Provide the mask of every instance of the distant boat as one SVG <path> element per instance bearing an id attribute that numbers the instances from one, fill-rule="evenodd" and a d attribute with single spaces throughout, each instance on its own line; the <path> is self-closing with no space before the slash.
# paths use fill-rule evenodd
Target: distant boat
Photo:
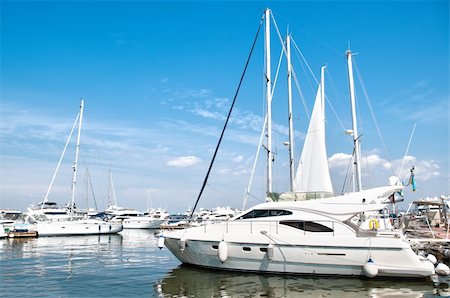
<path id="1" fill-rule="evenodd" d="M 154 215 L 153 213 L 148 214 L 144 214 L 144 213 L 132 208 L 121 207 L 117 205 L 117 200 L 114 187 L 111 169 L 109 175 L 108 203 L 108 206 L 104 213 L 113 222 L 121 223 L 124 229 L 156 229 L 160 226 L 164 219 L 165 214 L 163 214 L 160 212 Z M 114 202 L 111 202 L 113 198 Z"/>
<path id="2" fill-rule="evenodd" d="M 117 205 L 113 205 L 106 208 L 105 215 L 112 219 L 109 221 L 121 223 L 125 229 L 156 229 L 160 226 L 164 219 L 159 213 L 155 216 L 152 214 L 145 214 L 135 209 L 115 206 Z"/>
<path id="3" fill-rule="evenodd" d="M 29 209 L 29 214 L 35 221 L 35 229 L 40 236 L 55 236 L 80 235 L 114 234 L 120 232 L 123 228 L 122 224 L 113 222 L 108 222 L 96 219 L 90 219 L 77 217 L 75 207 L 75 198 L 77 179 L 78 158 L 79 154 L 81 130 L 83 116 L 84 100 L 81 100 L 80 109 L 73 127 L 54 175 L 50 186 L 44 201 L 34 209 Z M 57 172 L 66 148 L 77 122 L 78 122 L 78 132 L 76 145 L 75 158 L 73 166 L 72 195 L 66 209 L 61 209 L 56 206 L 56 203 L 48 201 L 48 195 Z"/>
<path id="4" fill-rule="evenodd" d="M 15 223 L 20 219 L 22 215 L 22 211 L 9 209 L 0 209 L 0 223 L 3 227 L 4 230 L 10 230 L 14 229 Z M 0 227 L 0 232 L 2 232 L 2 230 Z"/>
<path id="5" fill-rule="evenodd" d="M 27 208 L 27 215 L 33 218 L 33 220 L 40 221 L 45 221 L 49 220 L 52 221 L 69 220 L 71 217 L 69 213 L 67 208 L 63 208 L 58 206 L 57 202 L 44 201 L 36 205 L 33 205 Z"/>
<path id="6" fill-rule="evenodd" d="M 291 190 L 292 196 L 282 201 L 272 190 L 272 180 L 271 165 L 273 161 L 271 141 L 271 99 L 272 93 L 270 67 L 270 25 L 271 13 L 268 8 L 265 12 L 265 63 L 266 69 L 264 75 L 266 86 L 267 114 L 267 161 L 267 202 L 250 208 L 241 215 L 227 221 L 188 228 L 181 231 L 164 231 L 165 245 L 183 263 L 225 270 L 306 274 L 340 275 L 377 277 L 407 277 L 424 278 L 435 274 L 434 265 L 428 260 L 414 253 L 408 241 L 398 231 L 377 231 L 379 223 L 375 218 L 371 224 L 371 229 L 367 229 L 352 220 L 363 214 L 382 211 L 386 206 L 386 202 L 393 195 L 404 188 L 400 185 L 391 185 L 364 190 L 358 189 L 352 193 L 334 197 L 328 181 L 329 177 L 328 168 L 312 157 L 307 157 L 303 162 L 315 162 L 303 169 L 302 179 L 306 179 L 305 184 L 301 184 L 303 193 L 296 193 L 296 189 Z M 317 142 L 312 144 L 310 153 L 323 153 L 321 146 L 325 146 L 320 137 Z M 324 100 L 323 85 L 323 75 L 315 102 Z M 289 36 L 287 36 L 285 52 L 290 62 Z"/>

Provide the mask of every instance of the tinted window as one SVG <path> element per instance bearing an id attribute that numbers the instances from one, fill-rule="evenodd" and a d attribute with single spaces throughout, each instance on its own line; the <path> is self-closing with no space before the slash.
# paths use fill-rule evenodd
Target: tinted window
<path id="1" fill-rule="evenodd" d="M 281 221 L 280 224 L 288 225 L 289 226 L 302 230 L 310 232 L 333 232 L 333 229 L 318 223 L 309 221 Z"/>
<path id="2" fill-rule="evenodd" d="M 265 217 L 274 216 L 291 215 L 292 213 L 291 211 L 283 210 L 273 210 L 263 209 L 261 210 L 252 210 L 238 218 L 241 219 L 245 219 L 258 218 Z"/>

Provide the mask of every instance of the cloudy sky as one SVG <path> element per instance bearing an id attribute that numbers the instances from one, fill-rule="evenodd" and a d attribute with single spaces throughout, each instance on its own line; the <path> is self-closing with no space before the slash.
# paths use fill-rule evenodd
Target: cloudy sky
<path id="1" fill-rule="evenodd" d="M 44 197 L 77 114 L 81 97 L 86 101 L 81 142 L 77 189 L 77 205 L 94 205 L 93 197 L 101 210 L 108 204 L 109 175 L 111 171 L 118 205 L 145 210 L 149 205 L 165 208 L 172 212 L 185 210 L 194 205 L 214 151 L 265 8 L 272 8 L 275 21 L 272 25 L 272 75 L 274 79 L 280 64 L 273 101 L 275 154 L 274 191 L 288 191 L 287 147 L 282 144 L 287 140 L 286 62 L 284 56 L 279 65 L 280 42 L 289 30 L 294 40 L 292 59 L 296 78 L 294 93 L 295 154 L 298 161 L 314 98 L 321 66 L 326 64 L 327 122 L 327 150 L 335 194 L 349 191 L 349 161 L 352 151 L 352 143 L 344 131 L 351 128 L 345 51 L 350 47 L 355 54 L 355 78 L 363 156 L 363 188 L 385 185 L 391 175 L 398 175 L 407 183 L 410 167 L 415 166 L 418 191 L 405 190 L 405 201 L 449 193 L 449 1 L 230 1 L 94 1 L 7 1 L 1 1 L 0 183 L 0 208 L 24 209 Z M 260 33 L 224 139 L 199 206 L 209 208 L 220 206 L 242 207 L 244 191 L 249 182 L 264 119 L 263 37 Z M 49 200 L 64 204 L 70 199 L 75 142 L 72 138 L 50 193 Z M 256 168 L 249 205 L 265 200 L 265 152 L 263 147 Z M 86 184 L 86 169 L 89 169 L 91 185 Z"/>

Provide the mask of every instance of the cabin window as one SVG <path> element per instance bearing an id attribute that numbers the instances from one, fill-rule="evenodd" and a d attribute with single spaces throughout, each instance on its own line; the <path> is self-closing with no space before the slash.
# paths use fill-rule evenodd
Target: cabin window
<path id="1" fill-rule="evenodd" d="M 260 248 L 259 250 L 264 253 L 268 252 L 267 251 L 267 248 L 263 247 L 265 248 Z"/>
<path id="2" fill-rule="evenodd" d="M 246 252 L 251 251 L 251 248 L 249 247 L 243 247 L 243 249 L 242 247 L 243 251 L 248 251 Z"/>
<path id="3" fill-rule="evenodd" d="M 212 245 L 212 249 L 217 250 L 218 249 L 218 245 Z"/>
<path id="4" fill-rule="evenodd" d="M 277 216 L 290 215 L 293 213 L 290 211 L 284 210 L 280 210 L 264 209 L 260 210 L 256 209 L 257 210 L 252 210 L 243 215 L 238 218 L 241 219 L 248 219 L 257 218 L 268 217 Z"/>
<path id="5" fill-rule="evenodd" d="M 298 229 L 310 232 L 333 232 L 333 229 L 318 223 L 310 221 L 281 221 L 280 224 L 287 225 L 292 227 Z"/>

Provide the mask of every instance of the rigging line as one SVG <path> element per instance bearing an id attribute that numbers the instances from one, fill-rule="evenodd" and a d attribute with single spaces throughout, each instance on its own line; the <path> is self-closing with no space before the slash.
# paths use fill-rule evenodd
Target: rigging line
<path id="1" fill-rule="evenodd" d="M 267 121 L 267 115 L 265 116 L 263 127 L 260 136 L 260 138 L 256 154 L 251 173 L 250 178 L 248 185 L 248 187 L 245 193 L 243 201 L 243 210 L 245 210 L 245 206 L 247 202 L 248 198 L 248 195 L 250 195 L 251 187 L 253 183 L 254 174 L 256 169 L 257 162 L 259 158 L 259 155 L 262 144 L 264 138 L 264 134 Z"/>
<path id="2" fill-rule="evenodd" d="M 271 96 L 271 97 L 273 101 L 273 97 L 275 89 L 277 82 L 278 77 L 281 65 L 283 55 L 283 51 L 281 51 L 278 63 L 276 74 L 272 85 Z"/>
<path id="3" fill-rule="evenodd" d="M 307 68 L 305 64 L 306 63 L 302 63 L 303 58 L 299 54 L 297 50 L 295 53 L 297 57 L 297 58 L 300 62 L 301 67 L 305 76 L 306 80 L 303 80 L 308 82 L 310 89 L 312 93 L 315 93 L 318 84 L 319 84 L 313 76 L 313 78 L 315 82 L 313 85 L 313 80 L 311 80 L 311 75 L 307 75 L 310 71 L 305 68 Z"/>
<path id="4" fill-rule="evenodd" d="M 315 81 L 318 86 L 319 82 L 317 78 L 315 77 L 314 73 L 304 57 L 297 44 L 293 38 L 292 37 L 292 41 L 294 45 L 294 47 L 295 47 L 302 58 L 307 67 Z"/>
<path id="5" fill-rule="evenodd" d="M 405 154 L 403 158 L 399 173 L 399 177 L 402 173 L 402 172 L 405 160 L 407 155 L 409 151 L 410 145 L 415 131 L 416 125 L 416 123 L 415 122 L 408 142 L 408 143 Z M 401 182 L 404 179 L 400 179 Z M 406 174 L 405 177 L 406 179 Z"/>
<path id="6" fill-rule="evenodd" d="M 207 173 L 200 191 L 193 209 L 189 218 L 190 222 L 192 218 L 199 201 L 204 190 L 207 182 L 218 151 L 220 145 L 223 137 L 234 106 L 242 83 L 252 55 L 253 51 L 255 47 L 258 36 L 264 20 L 264 14 L 259 25 L 249 54 L 242 74 L 235 94 L 229 111 L 222 131 L 216 147 L 210 164 Z"/>
<path id="7" fill-rule="evenodd" d="M 339 56 L 342 56 L 342 53 L 336 49 L 334 48 L 326 42 L 322 40 L 317 38 L 307 31 L 301 27 L 297 25 L 296 24 L 296 23 L 278 14 L 277 13 L 277 17 L 282 19 L 284 20 L 293 27 L 298 29 L 299 31 L 303 33 L 316 42 L 317 42 L 324 45 L 325 47 L 329 49 L 333 52 Z"/>
<path id="8" fill-rule="evenodd" d="M 294 81 L 298 91 L 304 107 L 306 114 L 308 118 L 308 120 L 310 120 L 310 116 L 306 103 L 304 96 L 301 90 L 301 88 L 299 82 L 297 78 L 297 76 L 292 65 L 291 66 L 291 70 L 293 75 Z"/>
<path id="9" fill-rule="evenodd" d="M 249 197 L 250 196 L 259 202 L 265 202 L 265 199 L 262 199 L 258 197 L 255 195 L 249 193 Z"/>
<path id="10" fill-rule="evenodd" d="M 299 92 L 300 97 L 304 106 L 306 113 L 308 117 L 308 120 L 310 120 L 310 117 L 305 100 L 298 81 L 297 77 L 292 65 L 291 64 L 291 69 L 294 79 L 294 81 Z M 272 17 L 278 36 L 282 45 L 283 52 L 287 55 L 287 51 L 285 45 L 285 43 L 282 38 L 280 31 L 274 18 L 272 14 Z M 303 59 L 307 65 L 305 58 L 304 60 L 304 56 Z"/>
<path id="11" fill-rule="evenodd" d="M 70 141 L 75 128 L 77 123 L 80 116 L 80 113 L 78 113 L 75 120 L 63 150 L 53 176 L 50 184 L 46 194 L 44 198 L 43 202 L 47 202 L 48 200 L 48 196 L 49 194 L 57 174 L 63 158 L 65 154 L 67 148 Z M 42 204 L 41 209 L 43 209 L 44 205 L 45 204 Z"/>
<path id="12" fill-rule="evenodd" d="M 228 194 L 223 191 L 222 191 L 218 188 L 211 185 L 212 184 L 207 183 L 206 185 L 213 190 L 220 194 L 224 197 L 228 199 L 232 199 L 232 196 Z"/>
<path id="13" fill-rule="evenodd" d="M 294 81 L 296 85 L 298 91 L 307 115 L 308 116 L 308 120 L 310 120 L 310 117 L 305 100 L 298 81 L 297 78 L 296 74 L 293 68 L 293 65 L 291 65 L 291 69 L 294 79 Z M 286 56 L 287 54 L 287 50 L 285 46 L 285 42 L 284 42 L 277 24 L 273 14 L 271 16 L 275 26 L 275 28 L 281 44 L 282 46 L 282 53 L 284 52 Z M 303 56 L 303 59 L 305 62 L 307 64 L 304 58 Z"/>
<path id="14" fill-rule="evenodd" d="M 87 171 L 87 173 L 88 183 L 89 183 L 93 198 L 95 207 L 95 210 L 98 210 L 98 208 L 96 200 L 94 191 L 92 183 L 91 178 L 89 171 Z"/>
<path id="15" fill-rule="evenodd" d="M 351 185 L 350 184 L 350 182 L 349 181 L 349 185 L 346 186 L 348 180 L 350 181 L 349 176 L 350 176 L 350 168 L 351 168 L 353 164 L 353 160 L 355 152 L 355 148 L 353 148 L 353 150 L 351 158 L 349 158 L 349 161 L 346 173 L 342 187 L 342 192 L 341 192 L 343 195 L 345 190 L 347 186 L 348 191 L 349 190 Z M 352 177 L 353 175 L 353 171 L 351 175 Z"/>
<path id="16" fill-rule="evenodd" d="M 336 117 L 340 125 L 344 132 L 346 129 L 346 128 L 337 113 L 327 95 L 325 95 L 327 102 L 331 108 L 331 109 Z M 327 72 L 329 79 L 331 87 L 332 85 L 332 90 L 333 88 L 335 94 L 338 94 L 337 91 L 336 87 L 332 78 L 331 74 L 328 69 L 328 66 L 325 70 Z M 348 141 L 353 142 L 350 137 Z M 338 100 L 338 102 L 342 102 L 340 101 Z"/>
<path id="17" fill-rule="evenodd" d="M 364 83 L 360 74 L 359 69 L 357 65 L 356 60 L 354 60 L 354 64 L 357 75 L 368 105 L 369 110 L 374 121 L 377 131 L 379 137 L 385 151 L 387 155 L 387 159 L 393 174 L 395 175 L 395 171 L 394 171 L 392 163 L 390 159 L 390 155 L 386 145 L 382 136 L 381 131 L 376 118 L 372 107 L 371 102 L 365 87 Z"/>
<path id="18" fill-rule="evenodd" d="M 371 188 L 372 186 L 372 181 L 371 179 L 372 175 L 371 166 L 369 162 L 369 160 L 367 156 L 364 156 L 363 159 L 365 160 L 366 164 L 367 171 L 368 173 L 367 177 L 368 183 L 368 187 Z"/>

